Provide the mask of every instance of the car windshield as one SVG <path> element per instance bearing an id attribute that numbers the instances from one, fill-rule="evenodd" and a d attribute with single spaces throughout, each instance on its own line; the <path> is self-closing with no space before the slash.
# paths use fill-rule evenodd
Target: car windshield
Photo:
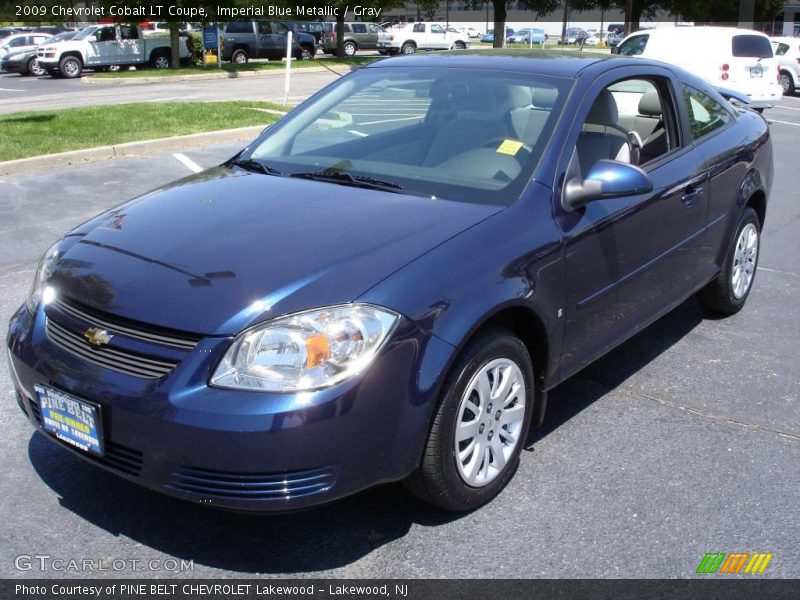
<path id="1" fill-rule="evenodd" d="M 337 183 L 352 184 L 355 178 L 369 179 L 404 193 L 471 202 L 508 205 L 518 197 L 540 159 L 559 114 L 572 79 L 525 73 L 452 68 L 400 67 L 360 68 L 296 109 L 263 135 L 242 158 L 255 160 L 284 175 L 336 175 Z"/>

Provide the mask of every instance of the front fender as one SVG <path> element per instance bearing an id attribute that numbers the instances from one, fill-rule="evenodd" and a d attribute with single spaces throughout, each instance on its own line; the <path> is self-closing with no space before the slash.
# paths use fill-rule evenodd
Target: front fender
<path id="1" fill-rule="evenodd" d="M 564 299 L 564 280 L 561 235 L 551 216 L 551 190 L 535 182 L 526 194 L 527 198 L 481 222 L 420 257 L 362 295 L 358 300 L 385 306 L 406 315 L 420 326 L 452 346 L 451 363 L 477 330 L 495 315 L 508 308 L 525 308 L 541 323 L 547 339 L 547 370 L 542 374 L 545 387 L 556 380 L 563 335 L 563 318 L 559 315 Z"/>

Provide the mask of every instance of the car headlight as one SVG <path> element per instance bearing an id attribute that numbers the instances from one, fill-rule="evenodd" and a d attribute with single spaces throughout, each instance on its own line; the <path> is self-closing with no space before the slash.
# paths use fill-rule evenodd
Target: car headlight
<path id="1" fill-rule="evenodd" d="M 46 288 L 45 283 L 51 276 L 56 263 L 61 256 L 60 241 L 50 247 L 44 254 L 40 260 L 36 269 L 30 292 L 26 301 L 26 305 L 31 314 L 35 313 L 40 303 L 43 299 L 49 301 L 48 296 L 53 294 L 52 288 Z"/>
<path id="2" fill-rule="evenodd" d="M 237 337 L 219 364 L 210 382 L 214 386 L 237 389 L 288 392 L 298 392 L 324 388 L 356 375 L 369 365 L 399 320 L 398 314 L 383 308 L 360 304 L 350 304 L 312 310 L 275 319 L 245 331 Z"/>

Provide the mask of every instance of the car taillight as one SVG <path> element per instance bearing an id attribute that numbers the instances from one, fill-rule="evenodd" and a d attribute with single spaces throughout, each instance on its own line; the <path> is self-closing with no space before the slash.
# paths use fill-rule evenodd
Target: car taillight
<path id="1" fill-rule="evenodd" d="M 720 66 L 720 69 L 722 72 L 720 76 L 722 80 L 726 80 L 730 77 L 728 72 L 731 66 L 727 63 L 725 63 Z"/>
<path id="2" fill-rule="evenodd" d="M 336 34 L 335 32 L 331 32 L 329 35 L 329 39 L 330 43 L 335 43 L 336 41 Z"/>

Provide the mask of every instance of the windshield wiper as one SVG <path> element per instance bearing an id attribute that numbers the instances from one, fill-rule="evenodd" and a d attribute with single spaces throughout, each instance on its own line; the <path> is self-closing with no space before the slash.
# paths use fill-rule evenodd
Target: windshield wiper
<path id="1" fill-rule="evenodd" d="M 228 163 L 230 164 L 238 166 L 252 172 L 256 172 L 268 175 L 273 175 L 278 176 L 283 174 L 280 171 L 260 161 L 250 158 L 245 159 L 243 158 L 237 158 Z"/>
<path id="2" fill-rule="evenodd" d="M 345 172 L 335 171 L 322 171 L 318 172 L 308 172 L 292 173 L 289 177 L 294 177 L 327 182 L 354 187 L 358 187 L 372 189 L 397 193 L 403 190 L 403 186 L 393 182 L 379 180 L 371 177 L 354 175 Z"/>

